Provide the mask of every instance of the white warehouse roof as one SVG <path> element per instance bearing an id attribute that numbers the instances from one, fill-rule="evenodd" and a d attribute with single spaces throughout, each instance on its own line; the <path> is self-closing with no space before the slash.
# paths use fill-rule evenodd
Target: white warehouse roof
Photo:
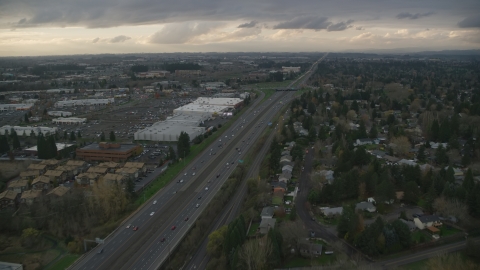
<path id="1" fill-rule="evenodd" d="M 225 106 L 205 105 L 193 104 L 191 103 L 173 110 L 174 115 L 175 114 L 186 114 L 190 113 L 190 114 L 194 113 L 198 114 L 203 113 L 210 113 L 210 114 L 223 112 L 229 109 L 230 107 Z"/>
<path id="2" fill-rule="evenodd" d="M 234 107 L 238 104 L 242 102 L 243 102 L 243 100 L 239 98 L 212 98 L 204 97 L 200 97 L 193 101 L 193 104 L 206 105 L 213 105 Z"/>
<path id="3" fill-rule="evenodd" d="M 55 103 L 55 107 L 74 106 L 94 105 L 106 105 L 114 102 L 114 98 L 108 98 L 106 99 L 90 99 L 74 100 L 58 101 Z"/>
<path id="4" fill-rule="evenodd" d="M 205 127 L 200 127 L 188 126 L 183 123 L 162 122 L 158 122 L 151 126 L 139 131 L 135 132 L 134 137 L 135 140 L 140 140 L 163 141 L 178 141 L 179 136 L 182 131 L 187 133 L 192 141 L 196 136 L 201 135 L 205 132 Z"/>
<path id="5" fill-rule="evenodd" d="M 0 127 L 0 135 L 4 135 L 6 130 L 7 131 L 9 135 L 12 128 L 13 128 L 17 134 L 18 136 L 22 136 L 25 133 L 26 136 L 30 136 L 32 131 L 32 129 L 36 136 L 40 132 L 45 135 L 50 134 L 55 134 L 57 130 L 56 126 L 52 128 L 46 127 L 42 127 L 22 126 L 13 126 L 5 125 L 7 126 Z"/>
<path id="6" fill-rule="evenodd" d="M 64 111 L 48 111 L 48 115 L 52 116 L 63 117 L 67 117 L 72 115 L 72 112 Z"/>

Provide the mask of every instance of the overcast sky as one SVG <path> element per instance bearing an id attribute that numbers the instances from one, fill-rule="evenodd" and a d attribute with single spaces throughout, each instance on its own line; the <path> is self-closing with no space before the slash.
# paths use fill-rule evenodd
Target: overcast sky
<path id="1" fill-rule="evenodd" d="M 186 52 L 285 51 L 294 52 L 323 51 L 358 51 L 376 49 L 388 49 L 407 48 L 411 50 L 480 49 L 480 0 L 194 0 L 0 0 L 0 56 L 77 54 L 151 52 Z"/>

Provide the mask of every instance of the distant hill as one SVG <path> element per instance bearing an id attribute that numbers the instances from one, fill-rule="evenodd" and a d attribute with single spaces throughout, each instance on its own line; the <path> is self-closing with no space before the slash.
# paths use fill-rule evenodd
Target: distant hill
<path id="1" fill-rule="evenodd" d="M 480 50 L 446 50 L 430 51 L 426 51 L 421 48 L 411 47 L 412 48 L 407 48 L 385 49 L 378 49 L 356 50 L 347 50 L 342 53 L 353 53 L 376 54 L 391 54 L 395 55 L 402 54 L 406 54 L 418 56 L 420 55 L 429 56 L 468 56 L 480 56 Z"/>

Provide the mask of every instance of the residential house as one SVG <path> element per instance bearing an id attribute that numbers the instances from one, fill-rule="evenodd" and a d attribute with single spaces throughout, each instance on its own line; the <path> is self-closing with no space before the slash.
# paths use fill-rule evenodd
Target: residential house
<path id="1" fill-rule="evenodd" d="M 36 171 L 40 174 L 44 174 L 45 173 L 47 169 L 47 165 L 39 164 L 30 164 L 27 168 L 28 171 Z"/>
<path id="2" fill-rule="evenodd" d="M 377 158 L 382 159 L 386 156 L 386 152 L 379 150 L 374 150 L 369 153 Z"/>
<path id="3" fill-rule="evenodd" d="M 282 175 L 281 173 L 278 179 L 278 181 L 286 183 L 291 180 L 292 175 L 291 172 L 287 171 L 283 171 L 285 172 L 282 172 Z"/>
<path id="4" fill-rule="evenodd" d="M 405 220 L 404 219 L 400 219 L 400 221 L 407 225 L 410 231 L 413 231 L 417 229 L 417 228 L 414 222 Z"/>
<path id="5" fill-rule="evenodd" d="M 422 216 L 424 215 L 424 212 L 419 208 L 414 208 L 410 209 L 405 209 L 405 212 L 407 219 L 413 221 L 415 217 Z"/>
<path id="6" fill-rule="evenodd" d="M 146 164 L 142 162 L 126 162 L 124 166 L 124 168 L 134 168 L 138 170 L 141 175 L 144 175 L 146 173 L 147 169 Z"/>
<path id="7" fill-rule="evenodd" d="M 289 155 L 285 155 L 287 156 L 281 156 L 280 161 L 280 163 L 282 166 L 286 166 L 282 163 L 288 163 L 292 162 L 292 157 Z"/>
<path id="8" fill-rule="evenodd" d="M 313 257 L 317 257 L 321 255 L 322 253 L 323 246 L 320 244 L 312 243 L 304 241 L 300 241 L 298 245 L 298 248 L 301 256 L 309 258 Z"/>
<path id="9" fill-rule="evenodd" d="M 387 163 L 393 164 L 397 163 L 400 159 L 399 158 L 388 155 L 386 155 L 382 158 L 387 161 Z"/>
<path id="10" fill-rule="evenodd" d="M 52 186 L 50 178 L 46 176 L 42 175 L 33 180 L 32 183 L 32 189 L 37 190 L 47 190 L 51 188 Z"/>
<path id="11" fill-rule="evenodd" d="M 290 151 L 286 150 L 285 150 L 281 152 L 281 156 L 283 157 L 284 156 L 290 156 Z"/>
<path id="12" fill-rule="evenodd" d="M 435 215 L 423 215 L 425 216 L 416 217 L 414 218 L 414 222 L 418 229 L 422 230 L 429 227 L 439 227 L 443 225 L 439 217 Z"/>
<path id="13" fill-rule="evenodd" d="M 139 169 L 132 167 L 124 167 L 116 170 L 115 173 L 118 174 L 126 176 L 127 178 L 132 180 L 136 179 L 139 175 Z"/>
<path id="14" fill-rule="evenodd" d="M 3 209 L 11 207 L 14 208 L 16 205 L 20 194 L 14 191 L 8 190 L 3 191 L 5 192 L 0 193 L 0 209 Z"/>
<path id="15" fill-rule="evenodd" d="M 22 180 L 28 180 L 28 181 L 32 180 L 37 177 L 40 176 L 40 171 L 36 170 L 33 170 L 29 171 L 24 171 L 20 172 L 20 176 Z"/>
<path id="16" fill-rule="evenodd" d="M 287 171 L 291 173 L 292 173 L 293 169 L 293 166 L 289 165 L 286 165 L 282 167 L 282 172 Z"/>
<path id="17" fill-rule="evenodd" d="M 376 211 L 376 207 L 370 202 L 361 202 L 356 204 L 355 211 L 366 211 L 371 212 L 371 213 Z"/>
<path id="18" fill-rule="evenodd" d="M 71 179 L 74 176 L 80 173 L 77 166 L 71 166 L 65 165 L 63 166 L 59 166 L 54 170 L 58 171 L 62 171 L 65 172 L 66 176 L 67 179 Z"/>
<path id="19" fill-rule="evenodd" d="M 65 171 L 50 170 L 46 170 L 48 171 L 43 175 L 49 177 L 52 182 L 56 181 L 58 183 L 62 183 L 67 179 L 67 175 Z"/>
<path id="20" fill-rule="evenodd" d="M 293 140 L 292 142 L 290 142 L 286 143 L 286 147 L 288 151 L 291 151 L 296 144 Z M 300 124 L 301 126 L 301 123 Z"/>
<path id="21" fill-rule="evenodd" d="M 104 175 L 105 174 L 109 171 L 109 168 L 108 167 L 104 167 L 96 166 L 94 167 L 90 167 L 87 171 L 87 173 L 95 173 Z"/>
<path id="22" fill-rule="evenodd" d="M 367 138 L 363 138 L 361 139 L 357 139 L 354 144 L 356 146 L 370 145 L 375 143 L 375 141 L 371 139 Z"/>
<path id="23" fill-rule="evenodd" d="M 22 193 L 24 191 L 28 189 L 29 185 L 29 181 L 27 180 L 12 180 L 14 181 L 10 181 L 8 185 L 8 190 L 14 191 L 18 193 Z"/>
<path id="24" fill-rule="evenodd" d="M 38 164 L 42 165 L 46 165 L 46 169 L 49 170 L 53 170 L 59 165 L 60 161 L 55 159 L 50 159 L 48 160 L 43 160 Z"/>
<path id="25" fill-rule="evenodd" d="M 334 180 L 334 171 L 330 170 L 322 170 L 318 172 L 320 173 L 319 174 L 325 178 L 325 180 L 329 183 L 327 184 L 332 184 Z"/>
<path id="26" fill-rule="evenodd" d="M 118 174 L 108 173 L 103 177 L 104 182 L 110 184 L 123 184 L 126 182 L 127 178 L 126 176 Z"/>
<path id="27" fill-rule="evenodd" d="M 335 207 L 331 208 L 321 208 L 321 212 L 326 216 L 334 216 L 341 215 L 343 212 L 343 207 Z"/>
<path id="28" fill-rule="evenodd" d="M 414 161 L 412 160 L 402 159 L 397 162 L 400 165 L 415 166 L 418 164 Z"/>
<path id="29" fill-rule="evenodd" d="M 22 204 L 23 203 L 24 203 L 28 205 L 31 205 L 37 201 L 42 195 L 42 191 L 40 190 L 36 190 L 32 189 L 23 192 L 20 199 Z"/>
<path id="30" fill-rule="evenodd" d="M 58 186 L 48 193 L 46 194 L 51 198 L 60 198 L 64 196 L 66 194 L 70 193 L 71 189 L 68 187 L 62 186 Z"/>
<path id="31" fill-rule="evenodd" d="M 274 214 L 274 207 L 267 206 L 262 209 L 261 214 L 260 214 L 262 219 L 267 218 L 273 218 Z"/>
<path id="32" fill-rule="evenodd" d="M 116 169 L 120 167 L 120 163 L 118 163 L 111 161 L 107 161 L 109 162 L 104 162 L 99 164 L 97 167 L 103 168 L 107 168 L 107 172 L 112 173 L 114 173 Z M 91 169 L 90 167 L 89 171 Z"/>
<path id="33" fill-rule="evenodd" d="M 262 218 L 261 222 L 258 228 L 259 228 L 260 235 L 261 234 L 267 234 L 270 229 L 274 229 L 276 223 L 276 219 L 274 218 Z"/>
<path id="34" fill-rule="evenodd" d="M 88 168 L 89 167 L 87 162 L 79 160 L 70 160 L 65 164 L 68 166 L 76 166 L 77 168 L 78 173 L 82 173 L 85 172 Z"/>
<path id="35" fill-rule="evenodd" d="M 78 184 L 83 185 L 94 185 L 98 180 L 100 176 L 100 174 L 96 173 L 91 173 L 85 172 L 87 173 L 82 173 L 75 177 Z"/>
<path id="36" fill-rule="evenodd" d="M 274 195 L 277 192 L 282 192 L 284 194 L 286 193 L 287 187 L 285 182 L 281 182 L 280 181 L 276 182 L 271 182 L 271 184 L 273 191 Z"/>

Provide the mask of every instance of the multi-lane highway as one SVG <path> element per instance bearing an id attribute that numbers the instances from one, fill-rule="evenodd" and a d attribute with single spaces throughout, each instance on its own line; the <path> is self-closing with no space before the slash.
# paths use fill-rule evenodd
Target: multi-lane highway
<path id="1" fill-rule="evenodd" d="M 247 111 L 214 143 L 197 157 L 177 178 L 159 192 L 110 235 L 106 238 L 105 242 L 89 253 L 85 255 L 74 264 L 70 269 L 155 269 L 160 266 L 179 242 L 202 211 L 227 179 L 229 175 L 247 150 L 260 135 L 259 129 L 267 125 L 283 104 L 294 95 L 291 91 L 286 93 L 276 93 L 262 104 L 258 104 L 263 96 L 257 99 Z"/>
<path id="2" fill-rule="evenodd" d="M 260 132 L 254 131 L 262 125 L 266 125 L 279 107 L 282 97 L 292 95 L 291 91 L 287 93 L 277 93 L 256 109 L 255 104 L 216 141 L 212 146 L 197 157 L 187 169 L 126 221 L 123 225 L 115 230 L 110 236 L 105 239 L 105 243 L 79 260 L 71 269 L 153 269 L 160 265 L 198 216 L 201 211 L 212 198 L 227 178 L 252 142 L 256 139 Z M 256 99 L 256 103 L 262 98 Z M 96 253 L 100 250 L 104 250 L 100 253 Z"/>

